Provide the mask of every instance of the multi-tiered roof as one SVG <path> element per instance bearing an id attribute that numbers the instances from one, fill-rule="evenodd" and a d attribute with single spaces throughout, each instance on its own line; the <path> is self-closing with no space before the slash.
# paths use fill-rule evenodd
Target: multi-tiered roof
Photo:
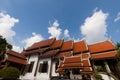
<path id="1" fill-rule="evenodd" d="M 23 55 L 12 50 L 8 50 L 10 51 L 7 51 L 7 55 L 8 55 L 7 61 L 10 62 L 19 64 L 26 65 L 27 63 L 26 57 Z"/>
<path id="2" fill-rule="evenodd" d="M 117 52 L 116 52 L 114 44 L 110 41 L 109 40 L 102 42 L 97 43 L 89 45 L 88 46 L 84 40 L 76 42 L 75 42 L 72 40 L 65 41 L 63 40 L 56 40 L 55 38 L 51 38 L 51 39 L 41 41 L 41 42 L 34 43 L 33 45 L 25 50 L 24 55 L 32 55 L 39 54 L 39 58 L 45 58 L 49 57 L 61 60 L 58 67 L 57 72 L 60 72 L 67 68 L 67 69 L 71 68 L 69 69 L 76 68 L 80 68 L 82 73 L 91 72 L 92 72 L 92 70 L 90 60 L 107 59 L 115 58 L 117 54 Z"/>

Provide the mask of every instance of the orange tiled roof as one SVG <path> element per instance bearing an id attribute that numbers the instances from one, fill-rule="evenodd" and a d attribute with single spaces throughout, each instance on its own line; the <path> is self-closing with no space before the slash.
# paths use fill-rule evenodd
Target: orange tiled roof
<path id="1" fill-rule="evenodd" d="M 56 48 L 60 48 L 63 42 L 63 40 L 56 40 L 50 47 L 50 48 L 55 49 Z"/>
<path id="2" fill-rule="evenodd" d="M 59 62 L 58 68 L 57 68 L 56 72 L 59 73 L 63 73 L 64 71 L 62 67 L 63 63 L 64 62 Z"/>
<path id="3" fill-rule="evenodd" d="M 87 47 L 85 41 L 83 40 L 84 41 L 75 42 L 74 44 L 73 53 L 77 53 L 87 51 Z"/>
<path id="4" fill-rule="evenodd" d="M 57 57 L 57 58 L 70 57 L 72 52 L 70 51 L 68 52 L 63 52 L 58 54 Z"/>
<path id="5" fill-rule="evenodd" d="M 84 67 L 81 72 L 82 73 L 92 73 L 92 68 L 90 67 Z"/>
<path id="6" fill-rule="evenodd" d="M 109 51 L 111 52 L 106 52 L 94 54 L 92 54 L 92 59 L 102 59 L 107 58 L 105 59 L 110 58 L 115 58 L 117 56 L 117 52 L 115 51 Z"/>
<path id="7" fill-rule="evenodd" d="M 82 58 L 89 58 L 89 53 L 82 53 L 82 54 L 78 54 L 73 56 L 81 56 L 82 55 Z"/>
<path id="8" fill-rule="evenodd" d="M 60 51 L 64 51 L 73 49 L 73 40 L 68 40 L 70 41 L 63 42 L 62 46 L 60 50 Z"/>
<path id="9" fill-rule="evenodd" d="M 29 55 L 38 53 L 42 53 L 50 48 L 47 47 L 46 48 L 42 48 L 34 50 L 27 51 L 22 54 L 26 55 Z"/>
<path id="10" fill-rule="evenodd" d="M 63 64 L 63 62 L 59 62 L 58 68 L 61 68 Z"/>
<path id="11" fill-rule="evenodd" d="M 12 50 L 8 50 L 7 53 L 8 54 L 9 54 L 16 57 L 24 59 L 26 59 L 26 57 L 22 54 L 19 53 Z"/>
<path id="12" fill-rule="evenodd" d="M 64 63 L 78 63 L 76 62 L 80 63 L 81 61 L 81 56 L 72 56 L 70 57 L 65 57 L 63 64 Z"/>
<path id="13" fill-rule="evenodd" d="M 44 40 L 33 44 L 32 46 L 27 48 L 26 50 L 34 49 L 35 48 L 48 46 L 52 44 L 55 40 L 55 38 L 51 38 L 51 39 Z"/>
<path id="14" fill-rule="evenodd" d="M 20 64 L 26 65 L 27 63 L 28 62 L 24 59 L 19 58 L 9 54 L 8 57 L 7 61 L 14 62 Z"/>
<path id="15" fill-rule="evenodd" d="M 56 73 L 60 73 L 60 74 L 64 72 L 63 68 L 57 68 Z"/>
<path id="16" fill-rule="evenodd" d="M 59 49 L 55 49 L 57 50 L 52 50 L 48 51 L 39 57 L 50 57 L 58 53 L 59 51 Z"/>
<path id="17" fill-rule="evenodd" d="M 84 67 L 88 67 L 91 66 L 90 63 L 89 59 L 84 60 L 82 62 Z"/>
<path id="18" fill-rule="evenodd" d="M 69 63 L 67 64 L 63 64 L 62 67 L 65 68 L 82 68 L 83 67 L 83 63 Z"/>
<path id="19" fill-rule="evenodd" d="M 102 42 L 94 44 L 88 46 L 89 48 L 90 53 L 94 53 L 106 51 L 110 50 L 108 51 L 113 50 L 115 50 L 115 46 L 109 41 L 105 41 L 103 42 Z"/>
<path id="20" fill-rule="evenodd" d="M 79 68 L 92 66 L 90 64 L 89 58 L 89 54 L 85 53 L 87 54 L 84 53 L 81 58 L 81 55 L 75 56 L 67 57 L 64 59 L 62 67 L 65 68 Z"/>

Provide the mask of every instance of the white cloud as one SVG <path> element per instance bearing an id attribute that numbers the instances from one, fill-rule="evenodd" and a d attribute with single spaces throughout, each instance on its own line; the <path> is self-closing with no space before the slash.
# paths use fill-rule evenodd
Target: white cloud
<path id="1" fill-rule="evenodd" d="M 95 11 L 99 10 L 97 6 L 93 11 L 93 12 L 97 12 Z"/>
<path id="2" fill-rule="evenodd" d="M 13 50 L 17 52 L 21 52 L 23 49 L 21 47 L 14 45 L 13 46 Z"/>
<path id="3" fill-rule="evenodd" d="M 64 37 L 70 38 L 69 31 L 70 30 L 66 29 L 64 31 Z"/>
<path id="4" fill-rule="evenodd" d="M 93 15 L 91 17 L 87 17 L 85 20 L 84 24 L 80 26 L 81 33 L 89 44 L 92 43 L 100 41 L 105 40 L 107 39 L 106 34 L 107 36 L 107 28 L 106 21 L 108 14 L 109 13 L 105 13 L 101 10 L 97 11 L 94 11 Z"/>
<path id="5" fill-rule="evenodd" d="M 43 35 L 37 34 L 33 32 L 31 37 L 27 38 L 28 39 L 23 40 L 23 43 L 25 43 L 25 48 L 26 48 L 32 45 L 33 43 L 38 42 L 44 39 L 42 36 Z"/>
<path id="6" fill-rule="evenodd" d="M 55 20 L 53 24 L 49 27 L 48 28 L 48 33 L 50 33 L 50 37 L 48 38 L 51 38 L 56 37 L 58 40 L 62 32 L 62 29 L 59 28 L 59 24 L 57 20 Z"/>
<path id="7" fill-rule="evenodd" d="M 16 33 L 13 29 L 14 25 L 19 22 L 19 20 L 13 17 L 11 17 L 8 13 L 7 15 L 5 11 L 1 12 L 0 13 L 0 35 L 2 35 L 5 39 L 6 37 L 6 39 L 8 42 L 9 43 L 13 46 L 13 50 L 17 51 L 18 52 L 22 51 L 20 50 L 22 49 L 18 46 L 16 46 L 14 41 L 13 38 L 16 34 Z"/>
<path id="8" fill-rule="evenodd" d="M 114 18 L 114 22 L 116 22 L 120 20 L 120 13 L 119 11 L 115 19 Z"/>
<path id="9" fill-rule="evenodd" d="M 13 38 L 16 34 L 16 33 L 12 28 L 14 27 L 15 23 L 18 23 L 20 21 L 18 19 L 14 18 L 7 14 L 1 12 L 0 15 L 0 35 L 1 35 L 6 38 L 9 43 L 13 43 Z"/>

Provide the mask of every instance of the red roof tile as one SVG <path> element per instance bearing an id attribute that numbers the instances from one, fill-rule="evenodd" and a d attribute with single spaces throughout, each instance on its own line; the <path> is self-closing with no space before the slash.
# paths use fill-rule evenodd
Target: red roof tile
<path id="1" fill-rule="evenodd" d="M 82 73 L 92 73 L 92 68 L 90 67 L 84 67 L 81 72 Z"/>
<path id="2" fill-rule="evenodd" d="M 60 73 L 60 74 L 64 72 L 63 68 L 57 68 L 56 73 Z"/>
<path id="3" fill-rule="evenodd" d="M 50 48 L 55 49 L 56 48 L 60 48 L 63 42 L 63 40 L 56 40 L 50 47 Z"/>
<path id="4" fill-rule="evenodd" d="M 84 65 L 84 67 L 88 67 L 91 66 L 90 63 L 89 58 L 89 54 L 88 53 L 84 54 L 86 53 L 82 54 L 82 58 L 81 55 L 73 56 L 69 57 L 65 57 L 63 63 L 62 67 L 63 65 L 63 68 L 82 68 Z M 81 59 L 82 59 L 82 60 L 81 61 Z"/>
<path id="5" fill-rule="evenodd" d="M 92 54 L 92 59 L 102 59 L 107 58 L 105 59 L 110 58 L 115 58 L 117 54 L 117 52 L 115 51 L 109 51 L 111 52 L 106 52 L 94 54 Z"/>
<path id="6" fill-rule="evenodd" d="M 58 53 L 59 51 L 59 49 L 55 49 L 57 50 L 51 50 L 46 52 L 42 55 L 39 57 L 50 57 Z"/>
<path id="7" fill-rule="evenodd" d="M 88 67 L 91 66 L 90 63 L 89 59 L 85 60 L 82 61 L 84 67 Z"/>
<path id="8" fill-rule="evenodd" d="M 60 50 L 60 51 L 64 51 L 73 49 L 73 41 L 72 40 L 68 40 L 70 41 L 63 42 L 63 44 Z"/>
<path id="9" fill-rule="evenodd" d="M 75 42 L 74 44 L 73 53 L 75 53 L 87 51 L 87 49 L 88 49 L 84 40 L 83 41 Z"/>
<path id="10" fill-rule="evenodd" d="M 89 53 L 84 53 L 80 54 L 77 54 L 73 56 L 81 56 L 82 54 L 82 58 L 89 58 Z"/>
<path id="11" fill-rule="evenodd" d="M 20 64 L 26 65 L 27 63 L 28 62 L 24 59 L 19 58 L 12 55 L 8 55 L 8 57 L 7 61 L 14 62 Z"/>
<path id="12" fill-rule="evenodd" d="M 30 47 L 29 47 L 25 50 L 28 50 L 36 48 L 48 46 L 52 44 L 55 40 L 55 38 L 50 38 L 52 39 L 45 40 L 35 43 Z"/>
<path id="13" fill-rule="evenodd" d="M 65 57 L 63 64 L 64 63 L 80 63 L 81 61 L 81 56 L 72 56 L 70 57 Z"/>
<path id="14" fill-rule="evenodd" d="M 65 68 L 82 68 L 83 67 L 83 63 L 65 63 L 67 64 L 63 64 L 62 67 Z"/>
<path id="15" fill-rule="evenodd" d="M 109 41 L 105 41 L 103 42 L 102 42 L 94 44 L 88 46 L 89 48 L 90 53 L 94 53 L 106 51 L 110 50 L 114 50 L 115 48 L 115 46 Z"/>
<path id="16" fill-rule="evenodd" d="M 64 52 L 60 53 L 55 57 L 59 58 L 70 57 L 72 54 L 71 55 L 72 51 L 68 51 L 70 52 Z"/>
<path id="17" fill-rule="evenodd" d="M 15 56 L 19 58 L 26 59 L 26 57 L 22 54 L 19 53 L 12 50 L 8 50 L 10 51 L 7 51 L 7 55 L 8 54 Z"/>
<path id="18" fill-rule="evenodd" d="M 26 55 L 29 55 L 38 53 L 42 53 L 50 48 L 47 47 L 45 48 L 41 48 L 34 50 L 27 51 L 22 54 Z"/>
<path id="19" fill-rule="evenodd" d="M 58 68 L 61 68 L 63 64 L 63 62 L 59 62 Z"/>

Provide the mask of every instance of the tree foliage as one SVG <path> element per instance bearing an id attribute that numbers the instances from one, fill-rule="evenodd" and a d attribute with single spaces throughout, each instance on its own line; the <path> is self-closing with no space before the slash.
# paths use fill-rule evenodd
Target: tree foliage
<path id="1" fill-rule="evenodd" d="M 102 78 L 103 77 L 99 74 L 94 74 L 94 76 L 97 80 L 101 80 Z"/>
<path id="2" fill-rule="evenodd" d="M 120 58 L 120 43 L 118 42 L 117 41 L 116 47 L 118 55 L 119 60 Z"/>
<path id="3" fill-rule="evenodd" d="M 20 72 L 17 68 L 13 67 L 8 67 L 5 69 L 0 70 L 0 77 L 5 78 L 15 78 L 13 79 L 19 78 L 20 74 Z"/>
<path id="4" fill-rule="evenodd" d="M 7 50 L 12 49 L 12 45 L 9 44 L 6 40 L 6 39 L 1 36 L 0 37 L 0 69 L 2 65 L 3 67 L 2 63 L 5 63 L 6 58 L 6 54 Z"/>
<path id="5" fill-rule="evenodd" d="M 6 39 L 1 36 L 0 37 L 0 52 L 5 51 L 7 50 L 5 49 L 12 49 L 12 45 L 9 44 L 6 40 Z"/>

